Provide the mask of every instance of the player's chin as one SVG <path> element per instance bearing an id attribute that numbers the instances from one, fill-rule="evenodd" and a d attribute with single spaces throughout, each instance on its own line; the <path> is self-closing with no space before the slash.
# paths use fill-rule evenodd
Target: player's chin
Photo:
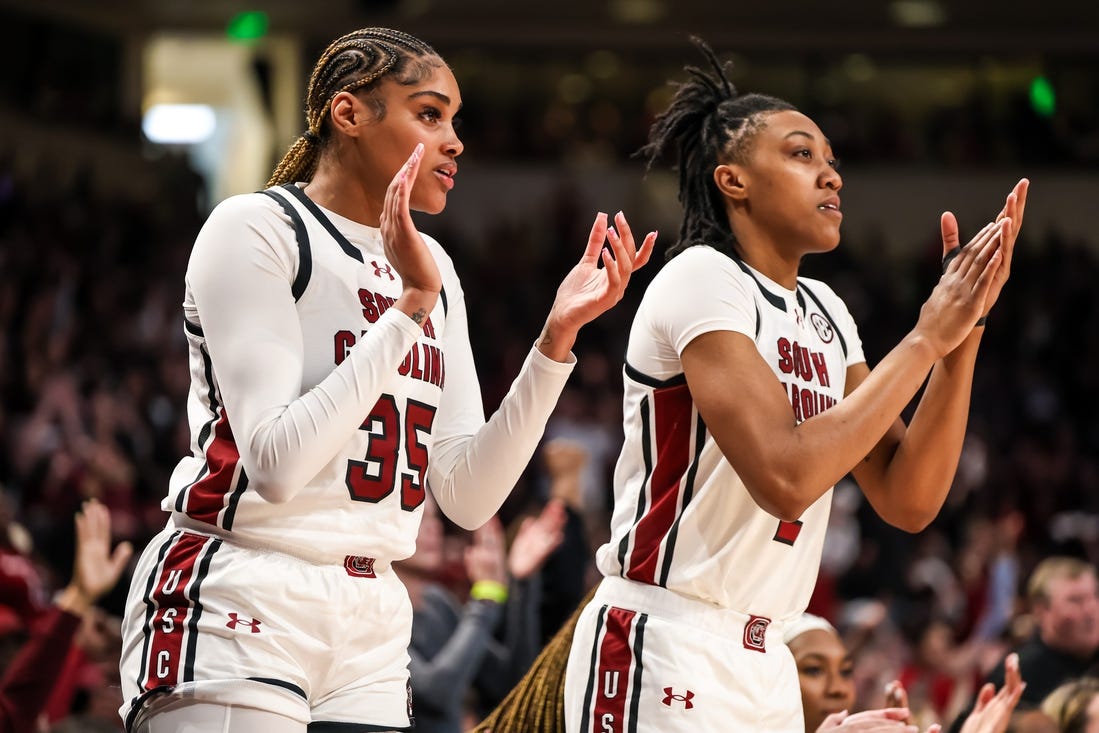
<path id="1" fill-rule="evenodd" d="M 816 238 L 817 251 L 822 252 L 829 252 L 837 248 L 840 242 L 840 231 L 837 226 L 836 228 L 823 232 Z"/>
<path id="2" fill-rule="evenodd" d="M 410 202 L 410 208 L 417 211 L 432 215 L 440 214 L 445 208 L 447 203 L 447 198 L 445 193 L 440 193 L 437 195 L 433 194 L 428 196 L 416 197 Z"/>

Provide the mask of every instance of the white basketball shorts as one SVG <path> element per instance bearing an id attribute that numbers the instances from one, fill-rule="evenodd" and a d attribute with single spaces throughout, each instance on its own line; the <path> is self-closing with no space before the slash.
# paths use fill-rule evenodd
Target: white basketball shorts
<path id="1" fill-rule="evenodd" d="M 566 730 L 570 733 L 696 733 L 700 731 L 765 731 L 769 733 L 805 733 L 796 663 L 782 639 L 781 624 L 686 598 L 663 589 L 617 578 L 604 578 L 594 597 L 579 618 L 566 671 L 565 686 Z"/>
<path id="2" fill-rule="evenodd" d="M 161 532 L 141 555 L 130 588 L 123 625 L 123 650 L 120 664 L 124 703 L 120 711 L 129 731 L 137 720 L 160 703 L 183 698 L 268 710 L 307 723 L 356 724 L 355 730 L 406 730 L 411 727 L 408 658 L 412 611 L 406 590 L 390 568 L 367 558 L 348 558 L 344 565 L 320 565 L 279 553 L 239 546 L 218 538 L 171 527 Z"/>

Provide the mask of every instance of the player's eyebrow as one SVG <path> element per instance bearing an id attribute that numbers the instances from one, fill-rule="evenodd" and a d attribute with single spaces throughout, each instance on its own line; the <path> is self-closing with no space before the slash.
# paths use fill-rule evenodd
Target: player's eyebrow
<path id="1" fill-rule="evenodd" d="M 815 140 L 815 136 L 811 133 L 804 131 L 796 130 L 791 132 L 784 136 L 784 140 L 793 136 L 802 136 L 807 138 L 811 140 Z M 831 143 L 829 139 L 825 136 L 824 141 L 825 145 L 831 147 Z"/>
<path id="2" fill-rule="evenodd" d="M 444 93 L 432 90 L 420 90 L 409 95 L 408 99 L 412 100 L 422 96 L 428 96 L 433 97 L 444 103 L 448 108 L 453 103 L 450 97 Z M 457 108 L 460 110 L 462 106 L 460 103 Z"/>

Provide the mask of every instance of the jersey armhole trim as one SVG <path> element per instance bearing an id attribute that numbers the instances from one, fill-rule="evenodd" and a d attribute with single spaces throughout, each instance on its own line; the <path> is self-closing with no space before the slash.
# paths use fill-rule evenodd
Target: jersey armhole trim
<path id="1" fill-rule="evenodd" d="M 627 376 L 634 381 L 647 386 L 655 388 L 661 388 L 681 385 L 686 384 L 686 378 L 685 374 L 678 374 L 664 380 L 660 380 L 656 378 L 643 373 L 632 366 L 628 362 L 624 362 L 624 370 Z"/>
<path id="2" fill-rule="evenodd" d="M 300 300 L 310 279 L 312 266 L 310 245 L 308 233 L 303 220 L 291 203 L 271 190 L 265 190 L 261 192 L 275 200 L 291 220 L 293 224 L 299 255 L 299 262 L 298 271 L 292 284 L 292 292 L 295 302 Z"/>
<path id="3" fill-rule="evenodd" d="M 363 254 L 353 245 L 346 238 L 316 204 L 297 186 L 292 183 L 281 186 L 297 199 L 327 231 L 335 240 L 344 252 L 349 256 L 361 263 L 365 262 Z"/>

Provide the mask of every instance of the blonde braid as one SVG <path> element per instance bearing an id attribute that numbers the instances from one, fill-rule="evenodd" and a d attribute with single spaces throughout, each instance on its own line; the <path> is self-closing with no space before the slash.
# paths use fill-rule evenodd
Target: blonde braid
<path id="1" fill-rule="evenodd" d="M 595 594 L 594 587 L 562 627 L 547 644 L 524 676 L 502 701 L 471 733 L 565 733 L 564 706 L 564 678 L 578 617 Z"/>
<path id="2" fill-rule="evenodd" d="M 341 92 L 352 92 L 369 87 L 388 74 L 398 73 L 402 61 L 414 57 L 437 56 L 436 52 L 426 43 L 406 33 L 384 28 L 364 28 L 338 38 L 327 47 L 318 60 L 311 74 L 306 93 L 306 132 L 294 141 L 287 152 L 276 166 L 267 183 L 268 187 L 291 182 L 311 180 L 316 170 L 320 151 L 327 139 L 326 121 L 334 97 Z"/>

